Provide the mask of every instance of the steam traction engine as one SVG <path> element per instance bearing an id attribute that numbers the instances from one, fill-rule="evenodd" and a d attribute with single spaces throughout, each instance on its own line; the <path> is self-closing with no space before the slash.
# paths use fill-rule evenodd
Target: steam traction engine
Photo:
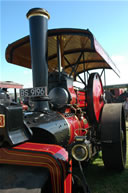
<path id="1" fill-rule="evenodd" d="M 30 97 L 34 104 L 34 109 L 25 112 L 19 104 L 15 104 L 5 100 L 0 102 L 0 193 L 12 192 L 17 193 L 35 193 L 39 192 L 44 193 L 73 193 L 77 192 L 84 193 L 89 192 L 82 169 L 88 161 L 100 151 L 102 150 L 103 159 L 105 167 L 120 170 L 125 169 L 126 153 L 126 133 L 124 113 L 122 104 L 106 104 L 104 98 L 104 93 L 100 74 L 88 72 L 93 69 L 113 69 L 118 75 L 118 70 L 111 60 L 96 40 L 93 35 L 89 30 L 73 29 L 47 29 L 47 22 L 50 16 L 46 10 L 38 8 L 30 10 L 27 14 L 30 26 L 30 37 L 27 36 L 9 45 L 6 50 L 6 60 L 10 63 L 29 68 L 32 68 L 33 80 L 33 88 L 25 89 L 20 90 L 21 97 Z M 79 168 L 79 172 L 74 173 L 74 164 L 78 163 Z"/>

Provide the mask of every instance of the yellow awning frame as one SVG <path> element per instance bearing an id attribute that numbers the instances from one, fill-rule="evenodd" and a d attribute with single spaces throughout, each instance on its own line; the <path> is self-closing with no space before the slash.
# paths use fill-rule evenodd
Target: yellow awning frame
<path id="1" fill-rule="evenodd" d="M 104 50 L 95 38 L 93 34 L 88 30 L 78 29 L 70 29 L 65 28 L 63 29 L 54 29 L 48 30 L 48 66 L 49 72 L 56 71 L 58 67 L 58 62 L 57 43 L 59 39 L 59 41 L 61 52 L 61 64 L 62 70 L 71 75 L 75 76 L 85 71 L 87 71 L 95 69 L 111 69 L 119 76 L 120 73 L 118 69 L 107 53 Z M 29 36 L 26 36 L 8 45 L 7 49 L 6 50 L 6 60 L 10 63 L 11 63 L 28 68 L 31 68 L 31 62 L 30 43 Z"/>

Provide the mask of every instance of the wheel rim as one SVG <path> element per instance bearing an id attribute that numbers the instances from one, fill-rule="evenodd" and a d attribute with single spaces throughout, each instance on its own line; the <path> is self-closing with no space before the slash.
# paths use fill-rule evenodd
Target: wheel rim
<path id="1" fill-rule="evenodd" d="M 112 104 L 105 104 L 102 112 L 101 125 L 101 136 L 102 152 L 104 164 L 107 168 L 112 169 L 121 170 L 125 168 L 126 162 L 126 128 L 125 121 L 124 110 L 121 103 L 117 104 L 119 103 L 114 104 L 110 103 Z"/>

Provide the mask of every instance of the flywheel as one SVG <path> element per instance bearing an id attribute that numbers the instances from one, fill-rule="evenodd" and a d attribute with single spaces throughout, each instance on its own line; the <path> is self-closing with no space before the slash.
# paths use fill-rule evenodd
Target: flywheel
<path id="1" fill-rule="evenodd" d="M 103 109 L 104 101 L 103 96 L 104 92 L 101 79 L 98 73 L 91 73 L 88 81 L 87 98 L 87 110 L 90 122 L 93 123 L 99 123 L 101 114 L 102 107 Z"/>

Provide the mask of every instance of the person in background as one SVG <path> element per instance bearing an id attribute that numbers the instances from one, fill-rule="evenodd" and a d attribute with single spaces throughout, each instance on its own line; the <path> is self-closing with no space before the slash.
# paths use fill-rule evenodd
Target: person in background
<path id="1" fill-rule="evenodd" d="M 123 104 L 125 112 L 125 117 L 128 122 L 128 97 L 127 97 Z"/>

